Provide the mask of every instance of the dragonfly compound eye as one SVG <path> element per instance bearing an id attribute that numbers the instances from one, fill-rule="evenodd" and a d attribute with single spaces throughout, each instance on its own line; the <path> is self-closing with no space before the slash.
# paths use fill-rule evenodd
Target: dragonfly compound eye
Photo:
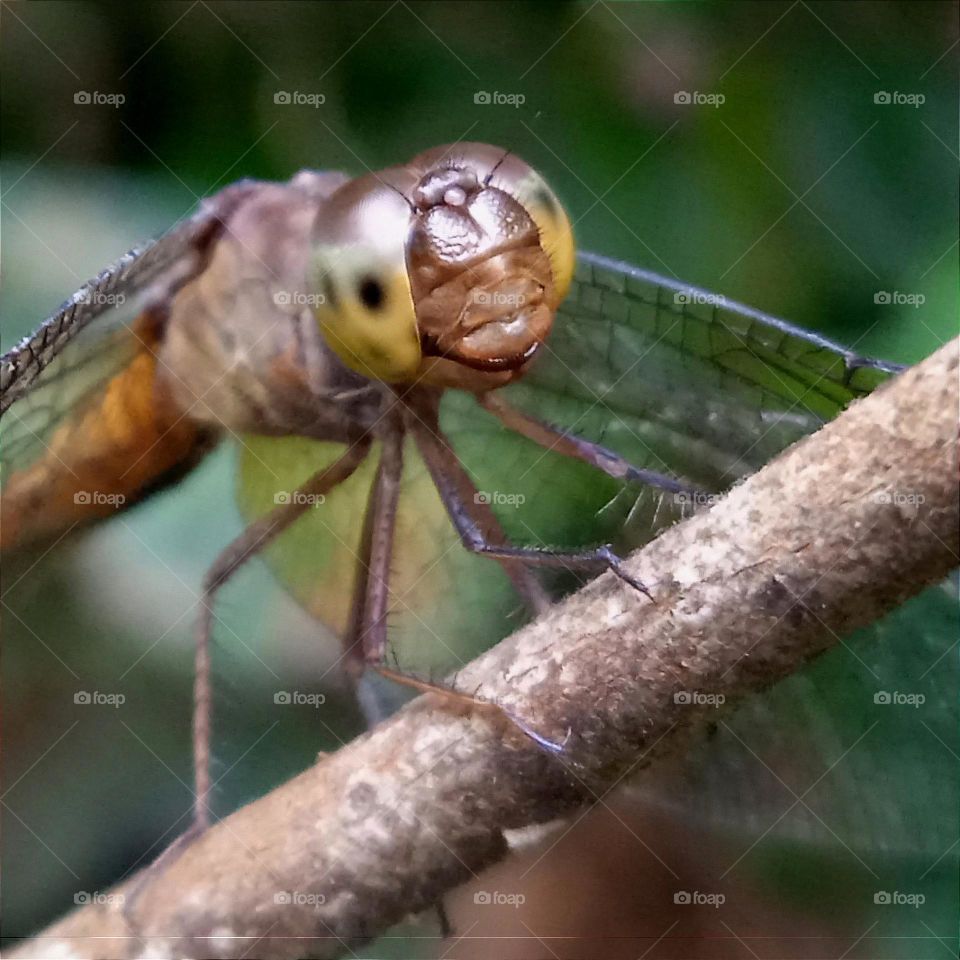
<path id="1" fill-rule="evenodd" d="M 406 272 L 402 265 L 388 273 L 382 265 L 377 271 L 367 269 L 359 270 L 325 259 L 321 253 L 314 268 L 315 286 L 324 293 L 316 299 L 314 312 L 327 344 L 347 366 L 369 378 L 389 382 L 405 382 L 415 378 L 421 362 L 421 350 Z"/>
<path id="2" fill-rule="evenodd" d="M 386 181 L 387 171 L 380 175 L 351 180 L 333 194 L 319 213 L 315 227 L 313 259 L 307 280 L 309 291 L 319 294 L 311 301 L 318 324 L 328 345 L 346 366 L 368 378 L 392 383 L 409 382 L 416 378 L 423 359 L 405 260 L 405 246 L 411 218 L 410 202 Z"/>

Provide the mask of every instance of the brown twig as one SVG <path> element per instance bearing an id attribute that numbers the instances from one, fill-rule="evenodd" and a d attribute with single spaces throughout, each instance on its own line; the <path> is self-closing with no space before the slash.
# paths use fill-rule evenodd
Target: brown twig
<path id="1" fill-rule="evenodd" d="M 432 696 L 422 697 L 388 722 L 214 827 L 154 879 L 131 911 L 141 937 L 132 936 L 117 905 L 94 904 L 78 910 L 14 951 L 14 957 L 331 957 L 439 900 L 444 893 L 505 855 L 503 830 L 550 820 L 570 810 L 631 765 L 639 767 L 679 750 L 701 715 L 675 695 L 690 690 L 723 693 L 727 701 L 772 684 L 858 626 L 871 622 L 958 565 L 957 423 L 958 417 L 958 345 L 955 341 L 777 459 L 707 511 L 673 528 L 628 560 L 628 570 L 655 589 L 655 605 L 606 574 L 474 662 L 458 676 L 459 685 L 505 706 L 546 737 L 567 742 L 562 756 L 555 759 L 485 711 L 459 712 Z"/>

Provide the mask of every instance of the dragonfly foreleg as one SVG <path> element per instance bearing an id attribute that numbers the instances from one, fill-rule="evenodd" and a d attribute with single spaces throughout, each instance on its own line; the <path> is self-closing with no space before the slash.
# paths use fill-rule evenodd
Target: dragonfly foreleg
<path id="1" fill-rule="evenodd" d="M 384 435 L 381 455 L 364 518 L 350 620 L 343 640 L 347 672 L 355 682 L 357 699 L 368 726 L 372 726 L 384 718 L 385 712 L 378 703 L 375 692 L 362 685 L 363 673 L 367 665 L 381 666 L 386 650 L 390 568 L 403 465 L 403 425 L 398 423 L 395 429 L 387 431 Z"/>
<path id="2" fill-rule="evenodd" d="M 492 544 L 508 544 L 507 537 L 490 505 L 480 496 L 471 478 L 440 431 L 436 405 L 417 402 L 408 425 L 448 512 L 456 506 L 483 535 L 486 542 Z M 504 555 L 496 557 L 509 577 L 514 587 L 535 616 L 545 612 L 552 604 L 550 596 L 535 575 L 522 562 Z M 443 477 L 443 483 L 438 482 L 438 477 Z"/>
<path id="3" fill-rule="evenodd" d="M 416 414 L 382 433 L 383 450 L 364 519 L 350 621 L 344 640 L 347 671 L 355 680 L 358 701 L 368 725 L 372 726 L 383 718 L 384 713 L 373 691 L 363 686 L 364 672 L 370 667 L 383 677 L 421 692 L 439 695 L 446 703 L 464 710 L 478 710 L 513 725 L 543 748 L 556 752 L 563 748 L 540 735 L 514 714 L 499 705 L 443 684 L 414 677 L 385 665 L 390 568 L 397 509 L 403 470 L 403 446 L 405 431 L 415 425 L 432 437 L 428 422 L 435 424 L 435 408 L 425 405 L 421 410 L 426 419 Z M 505 557 L 511 566 L 522 570 L 517 561 Z M 462 468 L 457 465 L 469 485 L 469 480 Z M 546 603 L 546 595 L 537 584 Z"/>
<path id="4" fill-rule="evenodd" d="M 389 599 L 389 580 L 398 502 L 403 469 L 404 428 L 399 423 L 396 428 L 386 431 L 382 437 L 382 452 L 364 519 L 350 622 L 344 640 L 347 673 L 355 680 L 358 703 L 370 728 L 387 715 L 373 689 L 363 685 L 363 677 L 368 668 L 393 681 L 424 692 L 438 693 L 449 701 L 457 701 L 465 705 L 499 711 L 492 705 L 438 683 L 413 677 L 385 665 L 388 635 L 387 622 Z"/>
<path id="5" fill-rule="evenodd" d="M 454 470 L 464 471 L 445 437 L 436 427 L 427 428 L 421 423 L 412 427 L 415 439 L 448 514 L 464 546 L 471 552 L 506 561 L 518 561 L 524 564 L 538 566 L 561 567 L 570 570 L 610 570 L 626 583 L 653 599 L 646 586 L 625 571 L 620 557 L 607 545 L 573 551 L 561 551 L 535 546 L 518 546 L 507 543 L 492 541 L 477 521 L 470 502 L 464 499 L 453 480 Z"/>
<path id="6" fill-rule="evenodd" d="M 259 552 L 300 517 L 310 509 L 317 495 L 325 495 L 351 475 L 364 460 L 370 450 L 370 440 L 365 438 L 355 442 L 333 463 L 313 475 L 283 503 L 250 525 L 220 553 L 204 577 L 195 636 L 196 643 L 195 660 L 193 736 L 195 788 L 194 816 L 196 825 L 201 829 L 210 823 L 210 792 L 211 680 L 210 641 L 213 625 L 213 603 L 216 593 L 244 563 Z"/>
<path id="7" fill-rule="evenodd" d="M 494 415 L 508 428 L 547 449 L 587 463 L 617 479 L 657 487 L 670 493 L 693 495 L 701 492 L 695 485 L 657 472 L 637 467 L 614 452 L 596 443 L 584 439 L 519 411 L 492 391 L 477 397 L 479 404 Z"/>

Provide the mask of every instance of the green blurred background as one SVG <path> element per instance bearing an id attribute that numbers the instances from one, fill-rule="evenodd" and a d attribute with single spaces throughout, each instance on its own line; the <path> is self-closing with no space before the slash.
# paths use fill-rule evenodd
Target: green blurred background
<path id="1" fill-rule="evenodd" d="M 540 169 L 568 207 L 580 245 L 709 288 L 853 345 L 861 352 L 913 363 L 957 332 L 957 5 L 913 0 L 901 3 L 390 3 L 84 3 L 2 4 L 0 126 L 3 142 L 3 344 L 9 346 L 87 278 L 136 241 L 160 231 L 217 189 L 243 176 L 284 180 L 303 167 L 364 171 L 396 163 L 433 144 L 468 138 L 507 146 Z M 241 525 L 232 497 L 235 452 L 224 448 L 174 492 L 43 557 L 20 558 L 4 567 L 4 935 L 24 936 L 66 909 L 80 893 L 102 890 L 185 826 L 190 797 L 189 719 L 192 599 L 205 567 Z M 319 682 L 338 651 L 255 563 L 224 595 L 217 673 L 217 809 L 221 814 L 259 795 L 359 730 L 359 720 L 334 672 L 326 676 L 327 706 L 277 713 L 267 691 Z M 905 920 L 901 936 L 925 937 L 922 956 L 942 956 L 948 931 L 940 914 Z M 432 956 L 437 945 L 400 932 L 368 955 Z M 125 692 L 123 711 L 80 709 L 72 701 L 77 688 Z M 276 103 L 280 91 L 323 96 L 318 106 Z M 506 94 L 515 104 L 482 103 L 481 92 Z M 75 103 L 80 91 L 124 102 Z M 956 761 L 955 738 L 942 755 L 944 765 Z M 952 652 L 937 669 L 957 675 Z"/>

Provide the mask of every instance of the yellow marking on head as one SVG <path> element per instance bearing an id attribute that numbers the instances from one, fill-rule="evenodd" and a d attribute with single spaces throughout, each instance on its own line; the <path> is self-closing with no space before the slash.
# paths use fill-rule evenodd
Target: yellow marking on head
<path id="1" fill-rule="evenodd" d="M 564 208 L 541 176 L 531 170 L 529 175 L 517 184 L 512 193 L 522 204 L 536 224 L 539 231 L 541 247 L 549 258 L 553 275 L 557 306 L 568 292 L 575 268 L 575 243 L 571 224 Z"/>
<path id="2" fill-rule="evenodd" d="M 405 262 L 401 262 L 398 269 L 386 270 L 381 263 L 366 268 L 351 257 L 339 258 L 323 255 L 330 252 L 329 247 L 317 257 L 313 286 L 320 294 L 314 310 L 319 326 L 329 346 L 347 366 L 366 377 L 386 382 L 404 382 L 414 379 L 420 367 L 421 353 L 416 318 Z"/>

